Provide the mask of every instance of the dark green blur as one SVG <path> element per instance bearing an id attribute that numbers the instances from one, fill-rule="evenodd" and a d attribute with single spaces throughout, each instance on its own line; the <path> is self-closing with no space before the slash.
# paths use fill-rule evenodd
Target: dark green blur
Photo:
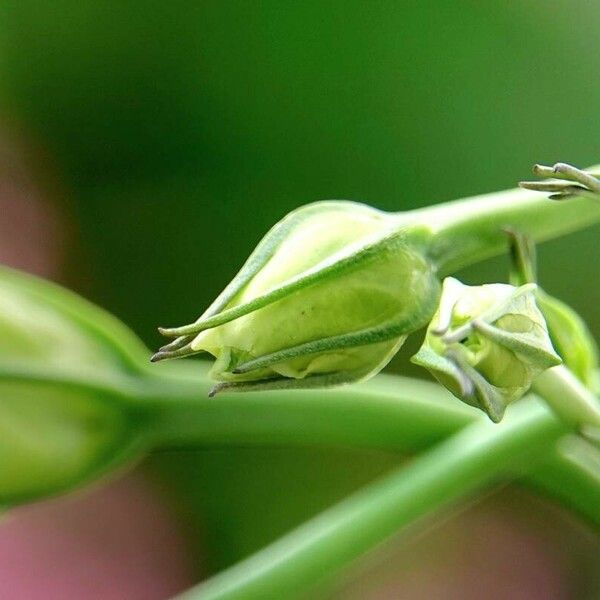
<path id="1" fill-rule="evenodd" d="M 152 347 L 158 346 L 156 327 L 194 320 L 231 278 L 265 231 L 288 211 L 310 201 L 329 198 L 355 199 L 386 210 L 401 210 L 508 187 L 529 176 L 531 164 L 567 161 L 582 167 L 600 161 L 600 54 L 597 50 L 600 4 L 522 1 L 499 3 L 475 2 L 254 1 L 99 2 L 90 0 L 7 0 L 0 5 L 0 94 L 3 118 L 47 159 L 36 167 L 54 182 L 54 198 L 68 214 L 70 237 L 63 279 L 68 285 L 118 315 Z M 193 488 L 207 537 L 210 569 L 224 566 L 381 471 L 393 461 L 389 456 L 374 454 L 239 450 L 160 459 L 160 469 L 176 480 L 188 511 Z M 590 259 L 600 230 L 596 228 L 539 248 L 540 280 L 546 290 L 576 307 L 600 336 L 598 265 Z M 465 282 L 478 283 L 507 277 L 508 260 L 498 259 L 464 273 Z M 410 348 L 396 358 L 391 368 L 407 372 Z"/>

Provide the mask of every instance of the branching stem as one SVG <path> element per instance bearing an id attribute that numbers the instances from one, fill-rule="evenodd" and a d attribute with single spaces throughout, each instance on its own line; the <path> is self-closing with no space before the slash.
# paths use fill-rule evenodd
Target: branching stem
<path id="1" fill-rule="evenodd" d="M 496 426 L 487 421 L 478 421 L 420 455 L 407 466 L 394 470 L 391 474 L 359 491 L 242 562 L 223 572 L 181 597 L 186 600 L 258 600 L 264 598 L 290 598 L 306 591 L 404 527 L 439 511 L 518 470 L 529 468 L 544 455 L 565 431 L 565 426 L 539 403 L 522 402 L 504 423 Z"/>

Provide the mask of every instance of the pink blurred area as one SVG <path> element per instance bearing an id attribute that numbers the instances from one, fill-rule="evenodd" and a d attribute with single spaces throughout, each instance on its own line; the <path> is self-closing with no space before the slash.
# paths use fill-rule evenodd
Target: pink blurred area
<path id="1" fill-rule="evenodd" d="M 358 568 L 345 574 L 338 583 L 334 596 L 336 600 L 571 600 L 598 598 L 600 580 L 596 557 L 600 546 L 597 535 L 567 511 L 517 486 L 503 489 L 474 504 L 422 525 L 421 535 L 401 533 L 363 559 Z"/>
<path id="2" fill-rule="evenodd" d="M 68 600 L 72 599 L 105 600 L 164 600 L 190 586 L 194 582 L 193 569 L 180 526 L 157 493 L 141 475 L 134 474 L 99 489 L 14 510 L 0 522 L 0 598 L 28 600 Z"/>

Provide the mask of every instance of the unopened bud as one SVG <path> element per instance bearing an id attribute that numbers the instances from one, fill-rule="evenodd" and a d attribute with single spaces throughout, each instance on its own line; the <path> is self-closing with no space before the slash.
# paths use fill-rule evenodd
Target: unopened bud
<path id="1" fill-rule="evenodd" d="M 426 325 L 437 306 L 440 286 L 432 266 L 421 251 L 418 243 L 419 229 L 408 225 L 400 226 L 396 217 L 357 203 L 332 201 L 309 205 L 291 213 L 267 234 L 235 279 L 196 323 L 178 328 L 160 330 L 164 335 L 177 338 L 154 355 L 154 361 L 206 351 L 217 358 L 211 374 L 220 384 L 216 389 L 246 390 L 297 387 L 325 386 L 360 380 L 379 372 L 399 349 L 409 333 Z"/>
<path id="2" fill-rule="evenodd" d="M 127 402 L 120 395 L 103 388 L 102 381 L 127 376 L 144 357 L 143 347 L 118 321 L 74 294 L 41 280 L 2 267 L 0 276 L 0 506 L 8 506 L 70 490 L 118 465 L 135 453 L 138 441 Z M 101 382 L 95 386 L 89 382 Z"/>
<path id="3" fill-rule="evenodd" d="M 439 308 L 428 329 L 423 346 L 411 360 L 427 369 L 458 398 L 485 411 L 494 422 L 500 421 L 507 406 L 525 394 L 536 376 L 541 372 L 561 362 L 550 341 L 545 320 L 535 302 L 535 284 L 527 284 L 519 287 L 503 284 L 468 286 L 451 277 L 444 281 Z"/>

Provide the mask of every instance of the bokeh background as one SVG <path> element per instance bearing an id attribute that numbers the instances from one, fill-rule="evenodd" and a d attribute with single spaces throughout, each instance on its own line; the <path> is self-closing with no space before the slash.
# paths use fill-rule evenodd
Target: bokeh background
<path id="1" fill-rule="evenodd" d="M 159 343 L 155 325 L 187 323 L 198 315 L 228 281 L 266 230 L 289 210 L 313 200 L 331 198 L 358 199 L 383 209 L 402 210 L 507 187 L 528 176 L 532 162 L 568 161 L 581 166 L 600 162 L 599 3 L 590 1 L 428 2 L 330 0 L 179 1 L 3 0 L 0 13 L 0 261 L 60 281 L 118 315 L 152 347 Z M 173 452 L 154 456 L 132 476 L 111 487 L 23 510 L 0 527 L 0 596 L 8 598 L 163 598 L 242 557 L 397 463 L 400 458 L 377 452 L 281 448 Z M 523 491 L 508 488 L 411 543 L 395 539 L 322 596 L 334 598 L 477 598 L 485 584 L 488 598 L 594 598 L 600 596 L 598 541 L 581 523 Z M 540 247 L 540 279 L 546 288 L 575 306 L 600 336 L 597 228 Z M 506 275 L 506 259 L 496 259 L 462 274 L 467 282 L 497 281 Z M 395 358 L 389 370 L 408 373 L 410 349 Z"/>

